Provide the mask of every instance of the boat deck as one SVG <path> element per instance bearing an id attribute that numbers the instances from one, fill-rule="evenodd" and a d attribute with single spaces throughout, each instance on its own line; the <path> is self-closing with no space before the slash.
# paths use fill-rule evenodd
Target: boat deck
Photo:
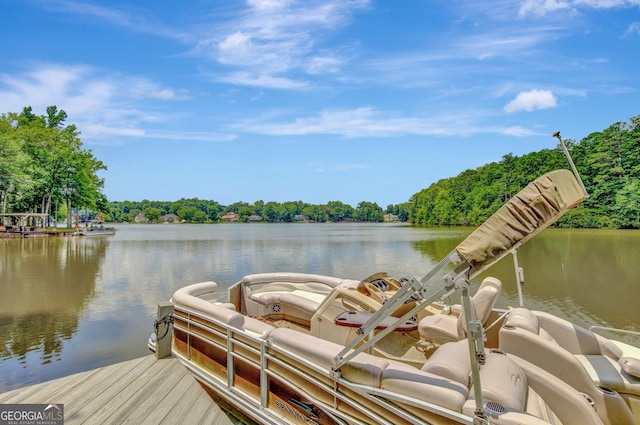
<path id="1" fill-rule="evenodd" d="M 190 373 L 174 358 L 157 360 L 152 354 L 144 357 L 72 375 L 0 394 L 0 404 L 25 403 L 43 404 L 56 403 L 64 405 L 64 425 L 81 424 L 121 424 L 125 423 L 154 425 L 193 424 L 228 425 L 240 423 L 229 416 L 214 403 Z"/>

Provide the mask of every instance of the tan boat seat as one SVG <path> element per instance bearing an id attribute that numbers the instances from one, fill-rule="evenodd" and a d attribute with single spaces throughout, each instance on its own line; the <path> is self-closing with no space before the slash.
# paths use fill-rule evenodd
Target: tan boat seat
<path id="1" fill-rule="evenodd" d="M 276 327 L 257 319 L 251 317 L 245 316 L 243 328 L 244 330 L 253 335 L 261 338 L 266 339 L 269 335 Z"/>
<path id="2" fill-rule="evenodd" d="M 441 341 L 456 341 L 464 338 L 466 334 L 466 323 L 464 315 L 459 305 L 455 305 L 450 309 L 446 309 L 446 313 L 436 314 L 424 317 L 419 323 L 420 336 L 428 340 Z M 471 306 L 475 315 L 476 319 L 485 325 L 500 294 L 502 286 L 501 281 L 493 277 L 486 277 L 476 293 L 471 299 L 472 301 Z"/>
<path id="3" fill-rule="evenodd" d="M 483 400 L 492 417 L 491 423 L 524 424 L 600 424 L 600 420 L 585 398 L 572 388 L 538 367 L 517 358 L 498 351 L 488 350 L 485 354 L 485 363 L 480 366 L 480 372 Z M 420 370 L 452 380 L 468 389 L 468 394 L 462 406 L 462 413 L 472 417 L 476 408 L 471 371 L 468 340 L 464 339 L 456 342 L 451 342 L 441 345 Z"/>
<path id="4" fill-rule="evenodd" d="M 447 378 L 460 383 L 466 387 L 471 387 L 471 362 L 470 362 L 468 341 L 466 339 L 456 342 L 452 342 L 444 344 L 435 351 L 422 367 L 421 370 L 427 372 Z"/>
<path id="5" fill-rule="evenodd" d="M 497 417 L 492 419 L 491 423 L 537 425 L 550 423 L 559 425 L 577 423 L 592 425 L 602 425 L 594 410 L 578 392 L 537 367 L 517 359 L 530 368 L 525 371 L 515 359 L 498 353 L 487 353 L 487 361 L 481 370 L 483 393 L 487 400 L 504 406 L 505 410 Z M 466 340 L 442 345 L 439 355 L 430 359 L 422 370 L 398 361 L 373 356 L 366 353 L 360 353 L 340 368 L 339 372 L 343 378 L 357 384 L 370 386 L 412 399 L 441 406 L 472 417 L 474 407 L 473 390 L 470 394 L 469 370 L 468 349 Z M 343 349 L 341 345 L 287 328 L 275 328 L 269 335 L 271 348 L 290 352 L 296 356 L 327 370 L 331 370 L 336 356 Z M 550 408 L 542 397 L 552 398 L 555 405 Z M 421 409 L 415 404 L 406 404 L 407 409 L 414 411 Z M 552 409 L 558 409 L 563 417 L 561 421 Z M 535 391 L 527 385 L 531 382 L 538 386 Z M 446 365 L 448 357 L 451 361 L 450 366 Z"/>
<path id="6" fill-rule="evenodd" d="M 320 305 L 335 287 L 352 287 L 358 283 L 357 281 L 318 275 L 299 273 L 263 273 L 245 276 L 242 281 L 244 296 L 244 308 L 249 316 L 259 317 L 264 316 L 276 316 L 307 325 Z"/>
<path id="7" fill-rule="evenodd" d="M 393 363 L 384 370 L 381 385 L 383 389 L 438 405 L 461 413 L 463 405 L 467 399 L 468 393 L 468 388 L 460 383 L 438 375 L 417 369 L 412 366 L 399 363 Z"/>
<path id="8" fill-rule="evenodd" d="M 187 286 L 176 291 L 173 295 L 171 300 L 177 308 L 186 307 L 233 327 L 243 329 L 245 316 L 240 313 L 221 304 L 213 303 L 202 298 L 204 296 L 216 293 L 217 285 L 215 282 L 208 281 Z"/>
<path id="9" fill-rule="evenodd" d="M 531 311 L 524 308 L 515 308 L 510 311 L 499 333 L 499 347 L 504 351 L 515 355 L 542 368 L 591 398 L 600 417 L 605 424 L 633 424 L 640 419 L 640 379 L 623 371 L 620 365 L 622 350 L 610 341 L 584 328 L 545 312 Z"/>
<path id="10" fill-rule="evenodd" d="M 287 328 L 277 328 L 271 332 L 269 336 L 272 346 L 290 351 L 312 363 L 331 371 L 335 358 L 344 347 L 338 344 Z M 384 370 L 390 365 L 388 360 L 365 353 L 360 353 L 340 368 L 341 375 L 346 379 L 359 384 L 367 385 L 379 388 Z"/>

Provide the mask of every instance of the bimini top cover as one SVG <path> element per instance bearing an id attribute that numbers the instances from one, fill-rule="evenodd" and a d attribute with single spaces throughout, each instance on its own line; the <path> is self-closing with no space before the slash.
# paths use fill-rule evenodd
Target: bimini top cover
<path id="1" fill-rule="evenodd" d="M 459 255 L 478 272 L 486 268 L 503 257 L 519 242 L 523 243 L 557 220 L 570 209 L 575 207 L 584 200 L 587 194 L 583 190 L 570 170 L 560 169 L 548 173 L 534 180 L 504 205 L 460 244 L 456 248 Z"/>

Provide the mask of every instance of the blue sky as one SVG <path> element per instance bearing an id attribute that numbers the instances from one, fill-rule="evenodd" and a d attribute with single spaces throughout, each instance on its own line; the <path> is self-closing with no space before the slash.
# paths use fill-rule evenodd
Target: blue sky
<path id="1" fill-rule="evenodd" d="M 339 200 L 355 207 L 361 201 L 377 202 L 381 207 L 407 201 L 413 194 L 436 181 L 502 158 L 506 153 L 517 155 L 557 146 L 551 132 L 560 129 L 564 138 L 577 140 L 640 114 L 640 0 L 450 0 L 350 0 L 148 1 L 3 0 L 0 18 L 0 113 L 17 112 L 30 105 L 38 115 L 50 104 L 68 112 L 68 123 L 78 126 L 83 144 L 109 167 L 103 174 L 108 200 L 176 200 L 182 197 L 212 199 L 226 205 L 239 201 L 301 201 L 318 204 Z"/>

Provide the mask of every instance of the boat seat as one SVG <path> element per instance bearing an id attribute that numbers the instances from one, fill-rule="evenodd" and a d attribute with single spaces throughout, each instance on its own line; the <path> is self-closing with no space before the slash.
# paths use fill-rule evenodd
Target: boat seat
<path id="1" fill-rule="evenodd" d="M 293 353 L 318 366 L 331 370 L 336 356 L 340 353 L 344 346 L 287 328 L 277 328 L 270 333 L 271 345 L 276 348 L 282 348 Z M 340 368 L 341 376 L 354 383 L 380 388 L 383 372 L 389 365 L 388 360 L 365 353 L 360 353 Z"/>
<path id="2" fill-rule="evenodd" d="M 448 309 L 444 309 L 442 313 L 427 316 L 421 319 L 419 323 L 419 332 L 422 338 L 427 340 L 447 342 L 459 340 L 464 338 L 466 334 L 466 321 L 460 305 L 455 305 Z M 483 281 L 477 292 L 471 299 L 472 314 L 475 314 L 476 319 L 485 325 L 500 294 L 502 286 L 501 281 L 493 277 L 487 277 Z"/>
<path id="3" fill-rule="evenodd" d="M 468 395 L 468 388 L 460 383 L 435 374 L 420 370 L 410 365 L 399 363 L 393 363 L 383 371 L 381 387 L 383 389 L 431 403 L 462 413 L 462 409 Z"/>
<path id="4" fill-rule="evenodd" d="M 266 273 L 246 276 L 243 279 L 244 302 L 248 316 L 260 317 L 265 316 L 280 317 L 309 326 L 312 317 L 320 305 L 333 289 L 337 287 L 354 287 L 358 282 L 354 280 L 336 278 L 325 276 L 297 273 Z"/>
<path id="5" fill-rule="evenodd" d="M 263 339 L 266 339 L 272 331 L 276 329 L 275 327 L 267 323 L 257 319 L 251 317 L 245 316 L 244 319 L 243 329 L 253 336 L 259 337 Z"/>
<path id="6" fill-rule="evenodd" d="M 460 383 L 467 388 L 471 386 L 471 362 L 470 362 L 468 341 L 466 339 L 458 341 L 446 343 L 440 346 L 430 357 L 421 368 L 421 370 L 427 372 L 447 378 Z"/>
<path id="7" fill-rule="evenodd" d="M 243 328 L 245 316 L 223 304 L 212 302 L 202 298 L 216 293 L 217 288 L 217 284 L 211 281 L 207 281 L 187 286 L 176 291 L 172 296 L 171 300 L 176 309 L 184 307 L 198 312 L 230 326 L 241 329 Z"/>
<path id="8" fill-rule="evenodd" d="M 470 366 L 467 341 L 459 341 L 441 345 L 439 355 L 428 360 L 422 370 L 395 360 L 378 357 L 365 353 L 359 353 L 339 369 L 341 377 L 356 384 L 365 385 L 431 404 L 435 404 L 469 416 L 473 415 L 474 406 L 473 391 L 470 380 Z M 578 423 L 591 425 L 602 424 L 587 401 L 574 390 L 547 373 L 531 365 L 542 374 L 532 379 L 542 387 L 537 391 L 529 388 L 526 374 L 515 360 L 503 354 L 489 352 L 487 356 L 487 361 L 481 370 L 483 394 L 486 399 L 502 405 L 506 408 L 497 420 L 492 419 L 491 423 L 536 425 L 553 423 L 558 424 Z M 338 344 L 287 328 L 276 328 L 269 335 L 271 349 L 287 351 L 328 371 L 332 369 L 336 356 L 344 347 Z M 554 409 L 559 409 L 565 418 L 561 421 L 542 398 L 540 393 L 553 398 Z M 404 406 L 408 411 L 419 412 L 420 406 L 409 402 Z M 447 366 L 447 358 L 451 360 L 451 367 Z M 377 395 L 384 397 L 384 392 Z M 401 398 L 396 402 L 402 404 Z"/>
<path id="9" fill-rule="evenodd" d="M 584 397 L 572 388 L 539 368 L 522 360 L 495 350 L 487 350 L 485 354 L 485 362 L 480 368 L 483 399 L 487 407 L 500 410 L 497 405 L 503 406 L 503 412 L 493 417 L 491 423 L 554 424 L 564 424 L 580 423 L 601 424 L 600 420 Z M 464 339 L 456 342 L 448 342 L 439 347 L 423 366 L 421 371 L 449 379 L 462 385 L 469 390 L 462 407 L 462 413 L 468 416 L 473 416 L 475 408 L 475 401 L 468 341 Z"/>
<path id="10" fill-rule="evenodd" d="M 623 350 L 611 341 L 584 328 L 545 312 L 531 311 L 525 308 L 513 308 L 509 313 L 499 333 L 499 347 L 504 351 L 522 358 L 553 374 L 577 390 L 589 396 L 593 401 L 597 412 L 605 424 L 633 424 L 640 421 L 640 379 L 624 371 L 621 365 L 628 357 L 623 356 Z"/>

